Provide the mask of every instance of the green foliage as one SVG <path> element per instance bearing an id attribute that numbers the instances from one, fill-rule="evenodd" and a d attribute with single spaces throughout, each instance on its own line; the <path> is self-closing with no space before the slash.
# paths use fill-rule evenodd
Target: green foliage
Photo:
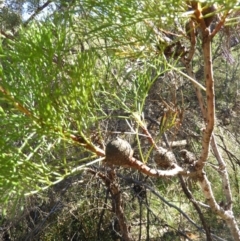
<path id="1" fill-rule="evenodd" d="M 95 104 L 96 92 L 101 84 L 97 77 L 96 66 L 96 51 L 89 50 L 72 54 L 76 45 L 76 38 L 70 29 L 62 25 L 56 26 L 49 22 L 44 24 L 34 23 L 27 29 L 22 29 L 19 33 L 19 39 L 8 42 L 8 47 L 3 50 L 1 77 L 1 85 L 3 90 L 1 94 L 2 116 L 1 127 L 1 161 L 2 165 L 1 172 L 1 179 L 5 181 L 1 183 L 1 199 L 5 198 L 35 189 L 37 190 L 51 184 L 57 180 L 61 180 L 69 169 L 66 166 L 66 154 L 62 148 L 62 157 L 53 160 L 54 156 L 53 152 L 59 151 L 59 147 L 66 142 L 65 134 L 86 132 L 95 120 Z"/>
<path id="2" fill-rule="evenodd" d="M 19 26 L 22 22 L 22 20 L 20 14 L 13 11 L 5 7 L 2 7 L 0 13 L 0 23 L 3 29 L 8 30 L 13 30 L 15 28 L 19 27 Z"/>
<path id="3" fill-rule="evenodd" d="M 144 63 L 140 72 L 137 65 L 131 65 L 131 61 L 117 58 L 115 53 L 110 55 L 105 49 L 103 36 L 109 38 L 113 31 L 107 27 L 96 27 L 103 22 L 98 17 L 104 15 L 114 21 L 113 1 L 109 6 L 105 4 L 94 5 L 94 11 L 98 12 L 99 16 L 91 15 L 98 20 L 93 25 L 89 27 L 87 36 L 82 31 L 82 25 L 77 26 L 76 24 L 86 19 L 75 16 L 77 20 L 74 24 L 64 21 L 65 16 L 61 19 L 56 16 L 53 21 L 37 22 L 32 22 L 28 28 L 20 28 L 16 39 L 6 40 L 1 55 L 1 115 L 3 116 L 1 132 L 1 156 L 2 168 L 0 173 L 2 181 L 0 191 L 1 201 L 26 193 L 43 189 L 65 178 L 80 161 L 91 160 L 92 154 L 86 152 L 78 146 L 79 155 L 75 156 L 75 165 L 68 161 L 72 157 L 69 144 L 73 142 L 67 137 L 71 134 L 88 135 L 99 120 L 108 117 L 102 110 L 103 105 L 112 109 L 122 109 L 130 113 L 137 112 L 141 113 L 148 92 L 156 77 L 166 69 L 157 70 L 157 66 L 161 66 L 163 61 L 159 57 L 152 63 Z M 125 17 L 130 21 L 128 27 L 124 25 L 120 27 L 122 39 L 134 29 L 136 16 L 128 11 L 130 15 Z M 115 66 L 119 68 L 119 77 L 126 71 L 125 65 L 129 65 L 129 69 L 123 78 L 109 75 L 109 70 Z M 129 8 L 129 3 L 123 2 L 121 6 L 122 11 Z M 92 20 L 87 18 L 88 23 L 93 24 Z M 117 83 L 121 88 L 116 88 Z M 111 40 L 114 44 L 120 44 Z"/>

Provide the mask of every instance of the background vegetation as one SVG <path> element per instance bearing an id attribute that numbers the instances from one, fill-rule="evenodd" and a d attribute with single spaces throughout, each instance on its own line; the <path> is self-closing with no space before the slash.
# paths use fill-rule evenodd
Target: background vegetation
<path id="1" fill-rule="evenodd" d="M 194 7 L 190 8 L 196 1 L 114 1 L 110 0 L 98 1 L 18 1 L 0 1 L 1 42 L 0 54 L 0 238 L 4 240 L 240 240 L 240 234 L 234 236 L 226 221 L 209 203 L 201 188 L 201 178 L 197 176 L 171 175 L 174 177 L 152 177 L 136 168 L 116 166 L 112 169 L 103 163 L 106 143 L 117 137 L 127 140 L 134 150 L 134 157 L 154 170 L 162 168 L 156 164 L 154 143 L 174 154 L 179 166 L 191 172 L 195 164 L 187 163 L 183 153 L 184 149 L 196 161 L 201 158 L 203 144 L 202 137 L 206 123 L 195 91 L 196 84 L 204 86 L 201 90 L 206 105 L 208 101 L 205 90 L 204 55 L 201 29 L 196 26 L 194 53 L 189 64 L 183 61 L 194 45 L 185 25 L 194 17 Z M 215 91 L 216 118 L 214 132 L 218 148 L 227 168 L 220 166 L 213 146 L 204 165 L 204 171 L 211 185 L 217 207 L 223 213 L 232 212 L 236 230 L 239 219 L 239 167 L 240 163 L 239 132 L 240 99 L 239 94 L 239 7 L 235 1 L 218 1 L 212 13 L 215 17 L 209 28 L 214 29 L 221 18 L 225 22 L 211 41 Z M 224 183 L 225 169 L 228 176 L 232 195 L 231 203 L 227 202 Z M 196 9 L 202 12 L 214 3 L 198 3 Z M 195 76 L 188 74 L 190 65 Z M 192 83 L 193 76 L 197 82 Z"/>

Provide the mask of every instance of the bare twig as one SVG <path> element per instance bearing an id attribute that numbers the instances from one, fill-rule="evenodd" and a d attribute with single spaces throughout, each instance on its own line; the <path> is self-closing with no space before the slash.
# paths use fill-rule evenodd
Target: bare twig
<path id="1" fill-rule="evenodd" d="M 199 217 L 201 221 L 206 234 L 206 240 L 211 241 L 212 239 L 210 231 L 210 227 L 208 226 L 206 222 L 203 214 L 201 210 L 189 189 L 187 187 L 182 176 L 179 175 L 179 177 L 180 183 L 185 194 L 189 200 L 193 205 L 198 214 Z"/>
<path id="2" fill-rule="evenodd" d="M 155 190 L 154 188 L 143 182 L 132 179 L 133 178 L 126 177 L 120 174 L 118 174 L 118 178 L 119 177 L 131 183 L 133 183 L 144 186 L 145 188 L 149 190 L 163 202 L 168 206 L 175 209 L 176 210 L 181 214 L 182 214 L 184 218 L 185 218 L 195 227 L 201 232 L 205 232 L 203 231 L 205 230 L 196 223 L 181 209 L 177 206 L 167 200 L 156 191 Z M 216 240 L 222 241 L 226 241 L 227 240 L 223 239 L 212 233 L 211 232 L 211 236 Z"/>
<path id="3" fill-rule="evenodd" d="M 122 204 L 123 204 L 121 192 L 118 184 L 117 180 L 116 171 L 115 173 L 114 169 L 110 169 L 107 173 L 107 176 L 103 175 L 103 174 L 89 168 L 87 171 L 95 175 L 98 175 L 105 183 L 105 184 L 109 190 L 113 200 L 112 205 L 113 210 L 117 217 L 121 232 L 122 237 L 124 241 L 131 241 L 133 240 L 130 234 L 126 218 L 124 214 Z"/>
<path id="4" fill-rule="evenodd" d="M 41 6 L 39 6 L 31 16 L 25 21 L 23 25 L 26 27 L 29 23 L 31 21 L 42 11 L 51 3 L 54 1 L 50 0 L 48 1 Z"/>

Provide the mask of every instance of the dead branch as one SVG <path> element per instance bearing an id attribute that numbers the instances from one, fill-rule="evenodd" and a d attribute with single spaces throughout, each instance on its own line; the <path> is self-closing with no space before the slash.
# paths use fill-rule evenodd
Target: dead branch
<path id="1" fill-rule="evenodd" d="M 90 173 L 98 176 L 102 179 L 109 190 L 112 198 L 112 209 L 113 211 L 116 215 L 120 228 L 123 240 L 126 241 L 131 241 L 133 240 L 130 234 L 129 229 L 126 218 L 124 215 L 123 206 L 123 202 L 122 198 L 121 191 L 118 184 L 117 177 L 115 170 L 113 169 L 108 170 L 107 174 L 106 176 L 100 172 L 98 172 L 92 169 L 88 168 L 89 169 L 85 169 Z"/>

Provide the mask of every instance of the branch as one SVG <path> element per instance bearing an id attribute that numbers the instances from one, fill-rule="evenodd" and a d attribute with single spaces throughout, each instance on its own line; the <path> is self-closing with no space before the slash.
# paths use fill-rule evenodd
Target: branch
<path id="1" fill-rule="evenodd" d="M 198 214 L 199 217 L 201 221 L 203 226 L 206 233 L 206 239 L 209 241 L 213 240 L 212 239 L 210 231 L 210 227 L 208 226 L 206 222 L 203 214 L 201 210 L 189 189 L 187 187 L 184 181 L 182 176 L 179 175 L 179 177 L 180 183 L 184 192 L 186 196 L 193 205 Z"/>
<path id="2" fill-rule="evenodd" d="M 208 157 L 211 145 L 213 150 L 218 155 L 216 155 L 219 165 L 219 166 L 223 168 L 222 173 L 223 184 L 224 184 L 223 188 L 226 198 L 230 200 L 232 199 L 231 191 L 229 182 L 228 175 L 225 164 L 218 150 L 215 139 L 213 134 L 215 122 L 215 101 L 214 82 L 212 64 L 212 59 L 211 40 L 214 35 L 210 35 L 210 30 L 202 25 L 200 25 L 202 34 L 202 45 L 204 65 L 204 75 L 205 79 L 207 103 L 206 108 L 205 107 L 201 93 L 199 89 L 199 86 L 195 86 L 199 100 L 200 105 L 205 122 L 206 127 L 203 133 L 202 144 L 202 149 L 200 159 L 196 163 L 195 167 L 199 172 L 199 182 L 203 193 L 212 211 L 223 218 L 226 222 L 230 230 L 232 235 L 235 240 L 240 240 L 240 232 L 234 216 L 231 209 L 231 201 L 227 211 L 219 206 L 216 201 L 212 189 L 211 184 L 203 171 L 203 168 Z M 190 66 L 186 65 L 189 70 Z"/>
<path id="3" fill-rule="evenodd" d="M 222 181 L 222 185 L 223 191 L 225 195 L 227 203 L 230 205 L 229 208 L 230 210 L 232 207 L 232 196 L 229 179 L 226 167 L 226 164 L 222 157 L 218 148 L 215 135 L 212 132 L 211 146 L 215 156 L 218 162 L 219 167 L 221 170 Z M 196 85 L 194 85 L 196 94 L 201 110 L 204 120 L 205 124 L 207 121 L 207 111 L 205 106 L 204 101 L 200 88 Z M 189 63 L 187 63 L 182 60 L 185 65 L 187 72 L 187 73 L 191 78 L 196 79 L 195 75 L 192 68 Z"/>
<path id="4" fill-rule="evenodd" d="M 226 19 L 230 12 L 228 10 L 226 13 L 221 19 L 218 23 L 214 30 L 210 35 L 210 38 L 213 39 L 214 37 L 220 30 L 223 26 L 226 20 Z"/>
<path id="5" fill-rule="evenodd" d="M 170 202 L 168 201 L 150 186 L 144 183 L 133 179 L 128 177 L 125 177 L 120 174 L 118 174 L 118 176 L 129 182 L 138 184 L 143 186 L 147 188 L 145 189 L 148 189 L 156 196 L 162 201 L 170 207 L 174 208 L 175 209 L 180 213 L 191 223 L 198 229 L 201 230 L 202 228 L 195 223 L 187 214 L 178 207 Z"/>
<path id="6" fill-rule="evenodd" d="M 191 176 L 195 175 L 195 172 L 191 173 L 185 170 L 176 164 L 172 164 L 172 168 L 174 169 L 166 170 L 159 170 L 148 167 L 147 165 L 133 157 L 129 160 L 129 166 L 130 168 L 138 170 L 143 173 L 149 176 L 161 178 L 172 177 L 176 176 L 179 174 L 186 176 Z"/>
<path id="7" fill-rule="evenodd" d="M 89 168 L 87 171 L 93 174 L 98 176 L 104 181 L 106 186 L 110 191 L 110 193 L 112 197 L 113 202 L 112 203 L 112 208 L 115 213 L 117 217 L 121 232 L 123 240 L 127 241 L 131 241 L 133 240 L 130 234 L 127 223 L 124 213 L 122 205 L 123 204 L 121 192 L 119 185 L 117 181 L 117 177 L 116 172 L 112 169 L 108 171 L 107 176 L 103 174 Z"/>
<path id="8" fill-rule="evenodd" d="M 105 156 L 105 151 L 96 146 L 86 138 L 85 137 L 83 133 L 80 133 L 82 134 L 78 136 L 76 135 L 70 134 L 67 132 L 62 131 L 63 128 L 57 128 L 53 127 L 51 128 L 54 132 L 61 133 L 66 139 L 70 139 L 82 146 L 86 149 L 94 153 L 98 156 Z M 0 92 L 14 105 L 17 110 L 29 117 L 36 123 L 41 126 L 45 124 L 39 119 L 40 118 L 35 117 L 33 113 L 29 110 L 22 104 L 14 99 L 13 95 L 7 90 L 0 86 Z"/>
<path id="9" fill-rule="evenodd" d="M 5 38 L 13 40 L 14 38 L 15 37 L 11 34 L 6 33 L 6 32 L 1 29 L 0 31 L 1 35 L 3 35 Z"/>
<path id="10" fill-rule="evenodd" d="M 170 64 L 168 63 L 166 64 L 172 69 L 179 73 L 183 76 L 185 77 L 193 83 L 195 87 L 196 86 L 198 88 L 204 90 L 202 91 L 206 91 L 206 88 L 202 85 L 195 80 L 197 79 L 192 78 L 191 75 L 188 75 L 183 72 L 177 68 L 176 68 Z"/>
<path id="11" fill-rule="evenodd" d="M 189 64 L 192 59 L 194 55 L 196 46 L 196 27 L 194 22 L 191 18 L 189 21 L 190 22 L 187 22 L 185 26 L 186 28 L 186 32 L 190 40 L 190 50 L 186 59 Z"/>
<path id="12" fill-rule="evenodd" d="M 2 92 L 2 93 L 7 99 L 11 101 L 16 108 L 18 110 L 28 116 L 32 118 L 34 118 L 31 112 L 25 107 L 14 99 L 13 95 L 1 86 L 0 87 L 0 92 Z"/>
<path id="13" fill-rule="evenodd" d="M 147 189 L 149 190 L 163 202 L 170 207 L 175 209 L 181 214 L 193 225 L 201 232 L 204 232 L 204 230 L 199 226 L 181 209 L 167 200 L 162 196 L 158 193 L 160 192 L 155 191 L 154 188 L 140 181 L 138 181 L 128 177 L 126 177 L 120 174 L 118 174 L 118 178 L 119 177 L 131 183 L 135 183 L 139 185 L 143 186 Z M 225 241 L 227 240 L 223 239 L 212 233 L 211 232 L 212 237 L 213 237 L 217 240 L 221 241 Z"/>
<path id="14" fill-rule="evenodd" d="M 166 133 L 163 133 L 163 136 L 164 142 L 160 144 L 164 147 L 168 147 L 167 148 L 173 147 L 186 146 L 187 144 L 187 140 L 171 141 L 170 143 L 168 140 Z M 154 119 L 152 117 L 148 116 L 145 115 L 145 119 L 146 119 L 153 123 L 159 127 L 160 125 L 160 123 Z M 145 134 L 144 136 L 146 136 Z"/>
<path id="15" fill-rule="evenodd" d="M 215 123 L 215 97 L 214 82 L 212 64 L 212 58 L 211 41 L 209 35 L 211 30 L 207 29 L 202 29 L 202 42 L 204 69 L 207 101 L 206 102 L 206 127 L 204 131 L 203 132 L 202 145 L 202 149 L 200 158 L 197 162 L 196 167 L 199 171 L 200 170 L 202 169 L 208 157 L 210 149 L 210 143 Z"/>
<path id="16" fill-rule="evenodd" d="M 24 22 L 23 26 L 26 27 L 29 23 L 31 20 L 32 20 L 42 11 L 51 3 L 54 1 L 50 0 L 48 1 L 41 6 L 39 6 L 31 16 Z"/>

